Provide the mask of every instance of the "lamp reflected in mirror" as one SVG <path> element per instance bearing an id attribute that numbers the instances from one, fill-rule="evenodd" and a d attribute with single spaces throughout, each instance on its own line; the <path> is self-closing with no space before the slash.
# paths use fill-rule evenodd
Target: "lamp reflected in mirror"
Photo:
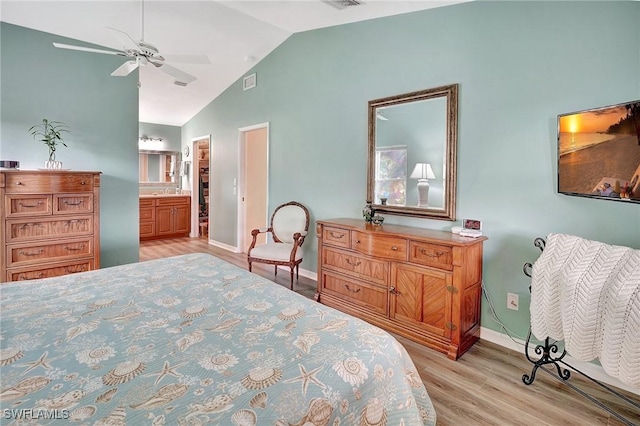
<path id="1" fill-rule="evenodd" d="M 410 176 L 411 179 L 417 179 L 418 204 L 416 205 L 419 207 L 427 207 L 428 205 L 429 184 L 428 179 L 435 179 L 435 175 L 432 169 L 430 164 L 426 163 L 416 163 L 416 164 Z"/>

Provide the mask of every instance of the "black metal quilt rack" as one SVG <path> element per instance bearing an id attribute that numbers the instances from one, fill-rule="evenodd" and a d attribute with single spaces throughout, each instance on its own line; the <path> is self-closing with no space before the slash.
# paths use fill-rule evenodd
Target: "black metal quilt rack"
<path id="1" fill-rule="evenodd" d="M 525 353 L 526 357 L 533 365 L 530 375 L 524 374 L 521 379 L 527 386 L 534 382 L 537 372 L 539 368 L 575 391 L 614 416 L 623 423 L 629 426 L 639 426 L 639 424 L 633 422 L 601 401 L 569 382 L 568 381 L 571 375 L 570 369 L 605 389 L 609 392 L 640 411 L 640 404 L 632 400 L 614 389 L 599 381 L 591 377 L 563 360 L 567 353 L 564 349 L 558 356 L 559 348 L 556 341 L 546 337 L 543 344 L 538 344 L 533 351 L 539 358 L 532 357 L 530 353 L 530 343 L 532 336 L 531 328 L 530 326 L 525 345 Z M 546 240 L 542 238 L 535 238 L 534 245 L 542 251 L 545 249 Z M 523 272 L 530 279 L 533 265 L 530 263 L 525 263 L 523 267 Z M 542 367 L 548 364 L 555 365 L 556 375 L 552 369 Z M 529 288 L 531 293 L 531 284 Z"/>

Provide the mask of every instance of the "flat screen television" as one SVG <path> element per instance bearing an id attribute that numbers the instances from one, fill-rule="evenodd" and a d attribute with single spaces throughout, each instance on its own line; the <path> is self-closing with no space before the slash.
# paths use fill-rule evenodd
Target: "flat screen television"
<path id="1" fill-rule="evenodd" d="M 636 203 L 640 203 L 640 100 L 558 115 L 558 193 L 570 195 Z"/>

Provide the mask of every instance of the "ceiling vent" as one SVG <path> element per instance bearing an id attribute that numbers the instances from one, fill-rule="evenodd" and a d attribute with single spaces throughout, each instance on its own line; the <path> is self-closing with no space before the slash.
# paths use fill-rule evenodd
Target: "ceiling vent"
<path id="1" fill-rule="evenodd" d="M 362 4 L 362 2 L 358 0 L 322 0 L 324 4 L 325 3 L 337 9 L 342 10 L 348 7 L 354 6 L 358 6 Z"/>

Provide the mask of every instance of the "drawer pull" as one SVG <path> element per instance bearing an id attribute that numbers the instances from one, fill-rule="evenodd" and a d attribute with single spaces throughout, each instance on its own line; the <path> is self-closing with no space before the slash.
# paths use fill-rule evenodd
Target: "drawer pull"
<path id="1" fill-rule="evenodd" d="M 84 244 L 80 244 L 80 246 L 78 247 L 74 247 L 64 246 L 64 249 L 68 251 L 78 251 L 84 249 Z"/>
<path id="2" fill-rule="evenodd" d="M 44 251 L 44 249 L 40 249 L 34 252 L 26 252 L 22 250 L 18 252 L 20 255 L 27 256 L 37 256 L 43 253 Z"/>
<path id="3" fill-rule="evenodd" d="M 19 181 L 18 182 L 17 180 L 16 185 L 23 185 L 23 183 Z"/>
<path id="4" fill-rule="evenodd" d="M 84 200 L 80 200 L 79 202 L 72 202 L 65 200 L 64 199 L 63 204 L 71 206 L 78 206 L 84 203 Z"/>
<path id="5" fill-rule="evenodd" d="M 356 245 L 357 244 L 360 244 L 361 241 L 359 240 L 355 240 Z"/>
<path id="6" fill-rule="evenodd" d="M 38 207 L 44 203 L 42 201 L 38 201 L 35 205 L 33 204 L 25 204 L 21 202 L 18 203 L 19 206 L 27 208 L 34 208 Z"/>
<path id="7" fill-rule="evenodd" d="M 392 245 L 391 250 L 396 251 L 399 249 L 397 246 L 393 246 Z"/>
<path id="8" fill-rule="evenodd" d="M 358 293 L 362 290 L 359 288 L 358 288 L 354 290 L 350 288 L 348 284 L 344 284 L 345 289 L 350 292 L 354 293 Z"/>
<path id="9" fill-rule="evenodd" d="M 445 252 L 437 252 L 434 254 L 429 253 L 426 249 L 423 248 L 419 250 L 421 254 L 422 254 L 428 257 L 434 257 L 432 258 L 439 257 L 445 254 Z"/>
<path id="10" fill-rule="evenodd" d="M 356 267 L 360 265 L 361 265 L 362 262 L 358 260 L 358 261 L 353 262 L 350 258 L 346 258 L 346 262 L 350 265 Z"/>
<path id="11" fill-rule="evenodd" d="M 332 231 L 333 232 L 330 232 L 331 237 L 338 239 L 340 239 L 344 237 L 346 235 L 342 233 L 336 233 Z"/>
<path id="12" fill-rule="evenodd" d="M 79 268 L 75 268 L 71 269 L 69 267 L 65 267 L 64 269 L 66 274 L 80 273 L 85 271 L 85 265 L 83 265 Z"/>
<path id="13" fill-rule="evenodd" d="M 82 185 L 86 185 L 86 181 L 83 180 L 83 182 L 82 180 L 80 184 Z"/>
<path id="14" fill-rule="evenodd" d="M 26 223 L 22 225 L 21 225 L 19 229 L 22 230 L 23 230 L 28 227 L 34 227 L 36 226 L 43 227 L 45 226 L 41 223 Z"/>
<path id="15" fill-rule="evenodd" d="M 83 223 L 87 222 L 85 221 L 87 220 L 72 219 L 74 220 L 68 220 L 65 222 L 65 226 L 70 226 L 74 224 Z"/>
<path id="16" fill-rule="evenodd" d="M 400 295 L 401 293 L 397 291 L 395 287 L 393 285 L 389 290 L 390 293 L 394 295 Z"/>

